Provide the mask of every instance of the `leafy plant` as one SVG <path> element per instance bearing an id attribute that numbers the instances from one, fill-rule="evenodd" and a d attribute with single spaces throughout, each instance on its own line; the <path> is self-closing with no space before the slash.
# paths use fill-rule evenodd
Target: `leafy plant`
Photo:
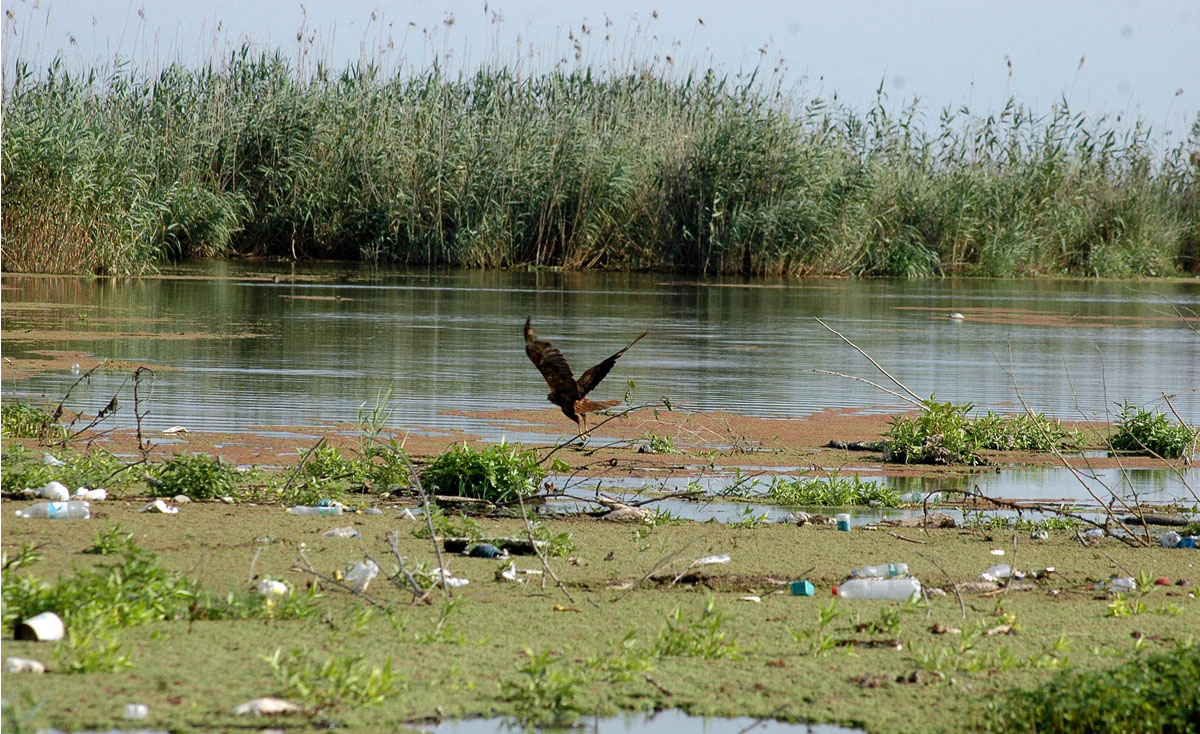
<path id="1" fill-rule="evenodd" d="M 526 497 L 535 494 L 546 473 L 533 452 L 520 452 L 503 442 L 483 450 L 475 450 L 464 444 L 458 444 L 440 455 L 422 473 L 422 481 L 431 489 L 443 494 L 477 498 L 499 503 L 513 501 L 519 496 Z"/>
<path id="2" fill-rule="evenodd" d="M 673 443 L 671 437 L 657 434 L 650 432 L 643 437 L 644 444 L 643 445 L 644 449 L 650 453 L 661 454 L 674 454 L 678 452 Z"/>
<path id="3" fill-rule="evenodd" d="M 49 441 L 65 436 L 65 428 L 54 420 L 50 412 L 39 407 L 19 402 L 10 402 L 0 405 L 0 435 L 17 438 L 30 438 Z"/>
<path id="4" fill-rule="evenodd" d="M 884 507 L 899 507 L 902 503 L 902 498 L 896 490 L 881 483 L 863 480 L 856 474 L 850 477 L 832 474 L 825 479 L 805 477 L 774 477 L 761 499 L 778 504 L 810 506 L 843 506 L 864 505 Z"/>
<path id="5" fill-rule="evenodd" d="M 1124 401 L 1118 417 L 1117 430 L 1109 441 L 1113 450 L 1147 453 L 1170 459 L 1184 458 L 1190 455 L 1200 434 L 1200 430 L 1181 423 L 1172 422 L 1158 410 L 1146 411 Z"/>
<path id="6" fill-rule="evenodd" d="M 124 532 L 118 524 L 107 526 L 104 531 L 98 533 L 93 545 L 83 551 L 84 554 L 111 555 L 127 552 L 136 547 L 133 543 L 133 534 Z"/>
<path id="7" fill-rule="evenodd" d="M 803 646 L 805 653 L 815 657 L 821 656 L 838 646 L 838 642 L 828 629 L 833 622 L 845 613 L 837 611 L 836 599 L 827 605 L 819 605 L 817 612 L 817 625 L 813 628 L 794 630 L 790 627 L 786 629 L 795 642 Z"/>
<path id="8" fill-rule="evenodd" d="M 524 726 L 564 725 L 571 723 L 586 711 L 576 700 L 582 690 L 585 679 L 577 667 L 563 665 L 561 658 L 547 649 L 537 653 L 527 647 L 524 651 L 527 660 L 516 669 L 520 677 L 515 680 L 505 680 L 501 682 L 501 696 L 514 705 L 516 721 Z"/>
<path id="9" fill-rule="evenodd" d="M 194 500 L 216 499 L 230 494 L 235 490 L 237 478 L 234 469 L 220 460 L 201 454 L 177 453 L 169 460 L 150 470 L 148 478 L 152 495 L 169 497 L 182 494 Z"/>
<path id="10" fill-rule="evenodd" d="M 1037 413 L 1012 417 L 999 415 L 990 411 L 978 418 L 967 417 L 974 405 L 936 401 L 932 396 L 922 403 L 923 411 L 914 418 L 902 416 L 892 419 L 887 435 L 885 460 L 897 463 L 958 464 L 977 465 L 984 462 L 979 452 L 986 449 L 1001 450 L 1051 451 L 1057 449 L 1078 447 L 1082 440 L 1078 433 L 1064 429 L 1059 422 Z"/>
<path id="11" fill-rule="evenodd" d="M 694 617 L 684 614 L 679 606 L 666 618 L 651 652 L 657 657 L 670 656 L 697 657 L 702 659 L 739 658 L 742 654 L 723 629 L 727 616 L 716 608 L 715 599 L 709 594 L 699 614 Z"/>
<path id="12" fill-rule="evenodd" d="M 121 644 L 115 637 L 113 629 L 106 624 L 99 616 L 81 620 L 77 614 L 67 626 L 65 636 L 54 649 L 59 670 L 69 673 L 115 672 L 133 665 L 128 655 L 121 654 Z"/>
<path id="13" fill-rule="evenodd" d="M 358 707 L 382 704 L 396 685 L 399 676 L 392 670 L 391 656 L 386 657 L 382 666 L 367 666 L 362 655 L 330 656 L 318 662 L 311 650 L 304 648 L 293 650 L 284 656 L 281 648 L 277 648 L 272 655 L 262 658 L 268 663 L 276 680 L 288 693 L 299 697 L 315 708 L 323 709 L 341 706 Z"/>
<path id="14" fill-rule="evenodd" d="M 1174 651 L 1140 656 L 1126 663 L 1106 670 L 1081 672 L 1063 671 L 1038 689 L 1013 691 L 989 706 L 987 729 L 993 731 L 1051 734 L 1083 731 L 1115 734 L 1119 732 L 1187 732 L 1195 730 L 1200 703 L 1200 646 L 1193 643 L 1179 643 Z"/>
<path id="15" fill-rule="evenodd" d="M 768 513 L 764 512 L 757 515 L 751 507 L 744 507 L 741 514 L 741 519 L 731 523 L 732 527 L 743 529 L 756 529 L 768 524 Z"/>

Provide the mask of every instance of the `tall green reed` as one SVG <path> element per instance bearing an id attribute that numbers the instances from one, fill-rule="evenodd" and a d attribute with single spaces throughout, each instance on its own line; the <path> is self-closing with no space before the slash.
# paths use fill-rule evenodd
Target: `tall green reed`
<path id="1" fill-rule="evenodd" d="M 1072 112 L 1064 100 L 1040 116 L 1012 101 L 1000 112 L 980 117 L 966 109 L 943 110 L 933 125 L 915 103 L 895 114 L 884 96 L 866 113 L 783 90 L 778 81 L 633 65 L 523 73 L 519 64 L 489 66 L 453 76 L 435 63 L 418 73 L 392 73 L 365 61 L 335 71 L 322 61 L 301 68 L 280 52 L 261 53 L 244 46 L 199 68 L 168 67 L 152 77 L 126 65 L 74 74 L 57 61 L 41 74 L 18 62 L 5 96 L 3 136 L 4 270 L 141 273 L 164 261 L 238 254 L 478 267 L 542 266 L 663 269 L 756 275 L 1161 275 L 1200 269 L 1200 171 L 1188 153 L 1200 144 L 1200 115 L 1188 141 L 1160 154 L 1147 127 Z"/>

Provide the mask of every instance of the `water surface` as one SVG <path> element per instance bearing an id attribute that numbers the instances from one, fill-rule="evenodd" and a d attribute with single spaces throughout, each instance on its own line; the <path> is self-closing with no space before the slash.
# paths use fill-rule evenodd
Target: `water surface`
<path id="1" fill-rule="evenodd" d="M 548 407 L 545 384 L 523 354 L 521 323 L 531 314 L 538 333 L 560 346 L 579 374 L 645 329 L 651 334 L 626 354 L 594 396 L 620 400 L 632 379 L 639 403 L 665 397 L 680 407 L 767 416 L 802 416 L 828 408 L 890 409 L 904 404 L 865 384 L 810 371 L 824 369 L 885 381 L 864 359 L 813 319 L 819 317 L 857 343 L 914 392 L 999 410 L 1019 410 L 1018 393 L 1031 408 L 1065 419 L 1109 418 L 1117 401 L 1162 407 L 1163 392 L 1188 422 L 1200 422 L 1200 339 L 1176 313 L 1182 308 L 1200 312 L 1200 281 L 1095 282 L 1087 281 L 916 280 L 698 281 L 660 274 L 449 272 L 314 268 L 263 275 L 263 267 L 223 262 L 194 266 L 175 274 L 196 277 L 131 280 L 4 276 L 5 357 L 51 348 L 173 368 L 159 372 L 147 425 L 154 430 L 181 423 L 191 430 L 241 430 L 264 425 L 318 425 L 325 421 L 356 421 L 362 404 L 373 405 L 381 391 L 391 390 L 392 425 L 472 430 L 494 438 L 500 429 L 446 411 Z M 76 378 L 67 371 L 4 384 L 6 396 L 61 396 Z M 127 373 L 99 375 L 73 393 L 81 407 L 95 413 L 117 389 Z M 55 329 L 56 340 L 20 340 L 25 329 Z M 292 280 L 296 276 L 323 276 L 324 282 Z"/>

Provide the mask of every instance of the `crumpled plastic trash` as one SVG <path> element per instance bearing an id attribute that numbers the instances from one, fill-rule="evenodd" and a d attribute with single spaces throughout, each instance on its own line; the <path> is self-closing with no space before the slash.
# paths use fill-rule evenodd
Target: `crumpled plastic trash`
<path id="1" fill-rule="evenodd" d="M 270 579 L 261 579 L 255 588 L 259 595 L 264 597 L 277 596 L 286 596 L 290 591 L 289 587 L 285 583 Z"/>
<path id="2" fill-rule="evenodd" d="M 440 582 L 446 587 L 459 587 L 467 585 L 469 583 L 468 579 L 451 576 L 448 571 L 442 568 L 437 568 L 434 572 Z"/>
<path id="3" fill-rule="evenodd" d="M 256 716 L 292 713 L 302 711 L 301 707 L 285 700 L 272 697 L 260 697 L 235 706 L 230 713 L 237 715 L 251 714 Z"/>
<path id="4" fill-rule="evenodd" d="M 25 490 L 24 494 L 35 497 L 43 498 L 55 502 L 67 501 L 70 497 L 70 492 L 66 486 L 57 481 L 51 481 L 39 488 Z"/>
<path id="5" fill-rule="evenodd" d="M 45 665 L 39 661 L 31 659 L 16 657 L 9 657 L 4 660 L 3 669 L 4 673 L 26 673 L 43 674 L 47 671 Z"/>
<path id="6" fill-rule="evenodd" d="M 72 495 L 73 499 L 92 501 L 102 501 L 107 499 L 107 492 L 104 488 L 89 489 L 85 487 L 80 487 Z"/>
<path id="7" fill-rule="evenodd" d="M 347 583 L 351 584 L 356 591 L 361 593 L 366 591 L 370 583 L 379 573 L 379 566 L 372 560 L 367 560 L 352 564 L 344 575 L 344 579 Z"/>
<path id="8" fill-rule="evenodd" d="M 692 565 L 695 566 L 717 564 L 726 564 L 731 562 L 731 557 L 727 554 L 718 554 L 716 555 L 711 555 L 700 558 L 693 561 Z"/>
<path id="9" fill-rule="evenodd" d="M 175 425 L 163 430 L 162 433 L 166 434 L 187 433 L 188 429 L 185 427 L 179 425 Z"/>
<path id="10" fill-rule="evenodd" d="M 156 499 L 139 509 L 138 512 L 142 513 L 147 512 L 157 512 L 165 514 L 178 514 L 179 508 L 168 505 L 163 499 Z"/>
<path id="11" fill-rule="evenodd" d="M 134 720 L 147 718 L 149 714 L 149 708 L 147 704 L 135 703 L 129 703 L 125 705 L 124 716 L 125 719 Z"/>
<path id="12" fill-rule="evenodd" d="M 65 462 L 48 453 L 42 457 L 42 464 L 49 466 L 64 466 Z"/>
<path id="13" fill-rule="evenodd" d="M 410 509 L 406 508 L 398 514 L 398 518 L 404 520 L 417 520 L 416 515 L 414 515 Z"/>
<path id="14" fill-rule="evenodd" d="M 333 537 L 349 539 L 354 539 L 362 537 L 358 530 L 351 526 L 343 526 L 330 529 L 323 534 L 323 537 Z"/>

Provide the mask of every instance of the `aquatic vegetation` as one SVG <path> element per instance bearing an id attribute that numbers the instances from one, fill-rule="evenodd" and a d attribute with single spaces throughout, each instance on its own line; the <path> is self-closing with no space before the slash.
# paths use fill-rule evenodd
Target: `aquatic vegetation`
<path id="1" fill-rule="evenodd" d="M 974 406 L 970 403 L 939 402 L 932 396 L 922 402 L 923 410 L 915 417 L 900 416 L 892 419 L 887 435 L 885 460 L 897 463 L 962 464 L 977 465 L 985 462 L 978 452 L 985 450 L 1017 450 L 1046 452 L 1080 447 L 1082 440 L 1077 432 L 1064 429 L 1059 421 L 1051 419 L 1040 413 L 1014 416 L 1002 416 L 989 411 L 979 418 L 968 417 Z"/>
<path id="2" fill-rule="evenodd" d="M 0 435 L 18 438 L 34 438 L 44 441 L 62 438 L 65 434 L 65 428 L 55 420 L 52 414 L 46 409 L 20 402 L 10 402 L 0 405 Z"/>
<path id="3" fill-rule="evenodd" d="M 1156 409 L 1147 411 L 1124 401 L 1119 414 L 1116 431 L 1110 440 L 1112 450 L 1146 453 L 1170 459 L 1186 458 L 1195 450 L 1200 431 L 1185 424 L 1170 421 L 1167 416 Z"/>
<path id="4" fill-rule="evenodd" d="M 81 487 L 95 488 L 108 486 L 109 482 L 115 479 L 124 465 L 115 457 L 100 448 L 79 452 L 74 451 L 56 452 L 62 465 L 49 465 L 43 462 L 44 451 L 34 451 L 18 444 L 6 447 L 0 467 L 0 484 L 4 491 L 16 492 L 23 489 L 40 487 L 51 481 L 59 481 L 70 489 Z"/>
<path id="5" fill-rule="evenodd" d="M 1143 654 L 1111 669 L 1095 671 L 1062 671 L 1046 684 L 1035 689 L 1014 691 L 990 706 L 987 728 L 991 731 L 1018 732 L 1130 732 L 1131 723 L 1136 722 L 1135 731 L 1154 732 L 1183 732 L 1195 730 L 1196 712 L 1200 710 L 1200 688 L 1194 684 L 1200 674 L 1200 645 L 1179 642 L 1174 649 L 1154 654 Z"/>
<path id="6" fill-rule="evenodd" d="M 18 58 L 4 91 L 4 270 L 139 273 L 165 260 L 239 253 L 473 267 L 532 266 L 641 268 L 783 276 L 825 273 L 865 275 L 1160 275 L 1198 267 L 1200 194 L 1188 160 L 1197 136 L 1160 153 L 1147 125 L 1074 112 L 1064 100 L 1040 114 L 1013 100 L 996 111 L 944 110 L 931 125 L 916 101 L 897 112 L 884 95 L 865 112 L 785 88 L 780 77 L 756 73 L 743 76 L 661 62 L 612 61 L 610 65 L 532 71 L 500 61 L 468 73 L 438 65 L 390 72 L 380 62 L 306 68 L 278 52 L 243 46 L 194 68 L 169 63 L 152 73 L 125 66 L 71 70 L 61 58 L 39 73 Z"/>
<path id="7" fill-rule="evenodd" d="M 882 483 L 862 480 L 857 474 L 847 477 L 836 473 L 825 478 L 801 477 L 774 477 L 766 491 L 759 499 L 779 504 L 809 506 L 850 506 L 855 505 L 889 507 L 898 507 L 903 503 L 898 492 Z"/>
<path id="8" fill-rule="evenodd" d="M 201 454 L 176 453 L 171 459 L 147 470 L 147 480 L 150 485 L 152 495 L 170 497 L 182 494 L 194 500 L 216 499 L 232 494 L 236 487 L 237 477 L 235 470 L 218 459 Z"/>
<path id="9" fill-rule="evenodd" d="M 504 442 L 481 450 L 472 449 L 464 443 L 455 445 L 438 456 L 421 474 L 421 478 L 430 490 L 442 494 L 476 498 L 496 502 L 508 502 L 535 494 L 546 473 L 533 452 L 520 452 Z"/>

